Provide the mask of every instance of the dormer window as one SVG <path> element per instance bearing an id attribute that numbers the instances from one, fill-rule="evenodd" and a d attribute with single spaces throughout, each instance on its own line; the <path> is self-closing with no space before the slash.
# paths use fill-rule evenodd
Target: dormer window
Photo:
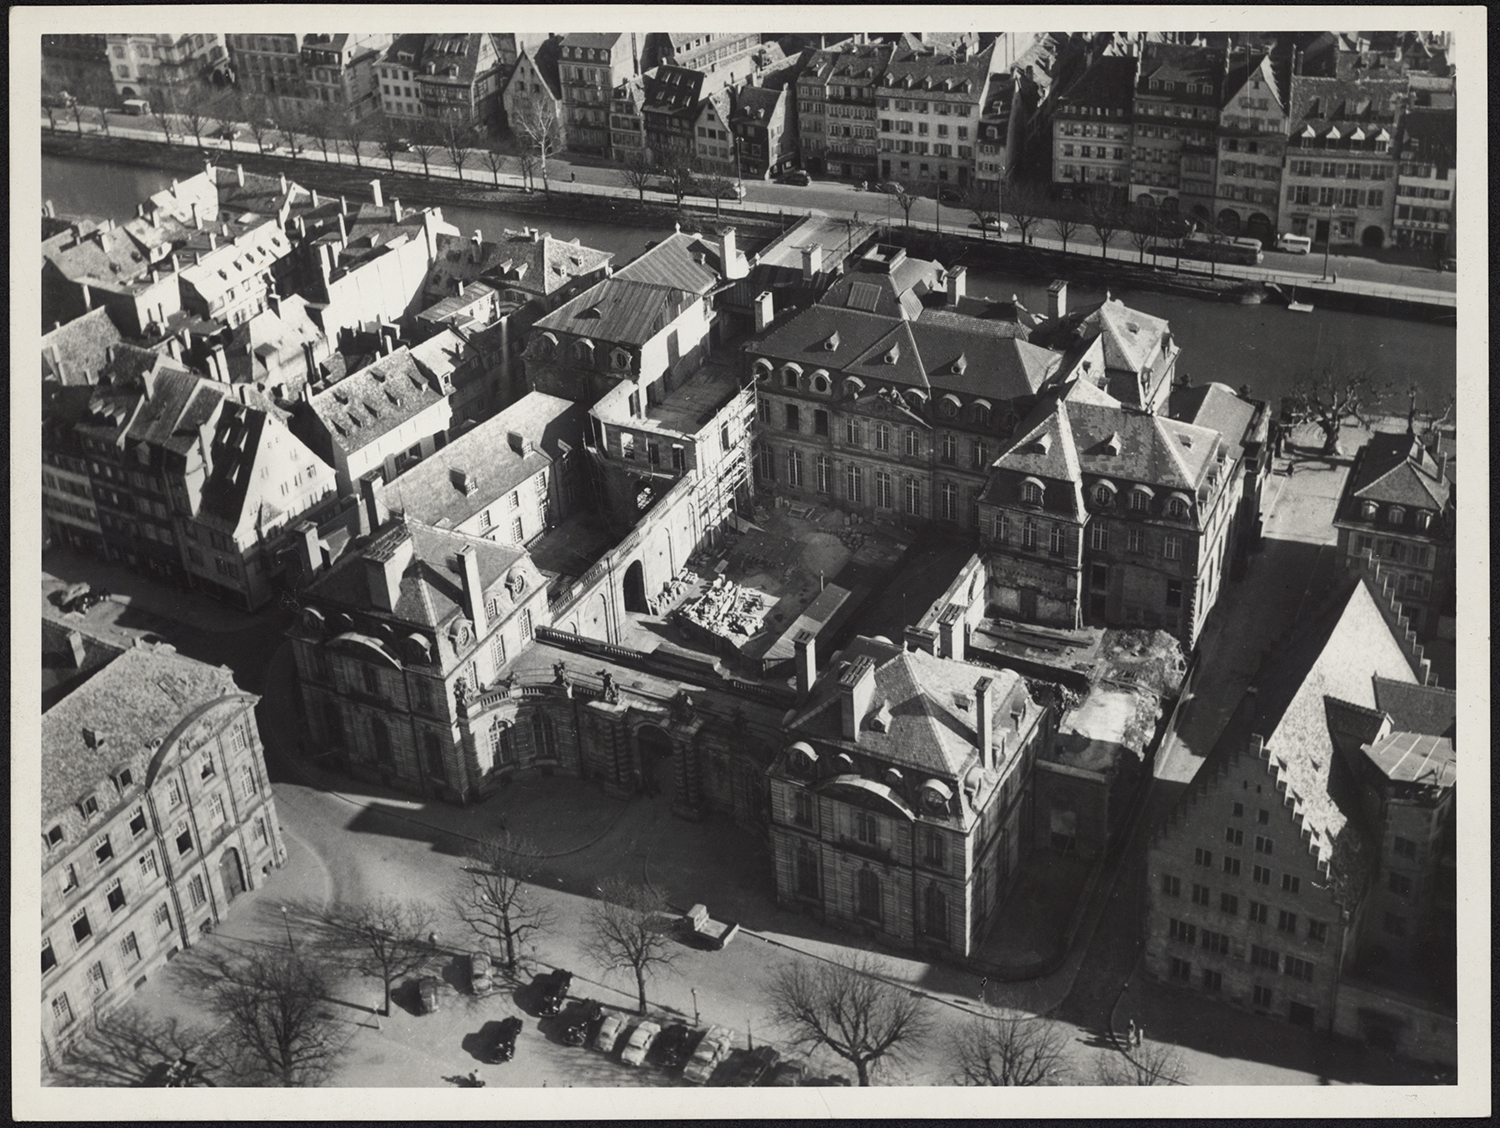
<path id="1" fill-rule="evenodd" d="M 1021 500 L 1023 504 L 1040 506 L 1043 502 L 1044 490 L 1042 483 L 1035 478 L 1027 478 L 1021 484 Z"/>
<path id="2" fill-rule="evenodd" d="M 798 387 L 798 372 L 790 366 L 783 367 L 782 374 L 784 388 L 795 389 Z"/>
<path id="3" fill-rule="evenodd" d="M 1149 491 L 1141 487 L 1137 487 L 1130 492 L 1130 509 L 1134 512 L 1148 512 L 1151 495 Z"/>
<path id="4" fill-rule="evenodd" d="M 1396 526 L 1404 524 L 1405 520 L 1405 508 L 1398 506 L 1391 506 L 1387 512 L 1387 519 L 1390 524 Z"/>
<path id="5" fill-rule="evenodd" d="M 54 825 L 45 833 L 45 841 L 48 849 L 54 849 L 64 842 L 64 833 L 61 825 Z"/>
<path id="6" fill-rule="evenodd" d="M 90 819 L 98 814 L 99 807 L 97 798 L 92 794 L 85 797 L 79 801 L 78 806 L 80 812 L 86 820 Z"/>
<path id="7" fill-rule="evenodd" d="M 1189 509 L 1187 503 L 1180 498 L 1173 497 L 1168 501 L 1167 510 L 1167 515 L 1170 519 L 1179 520 L 1186 520 L 1189 515 Z"/>
<path id="8" fill-rule="evenodd" d="M 629 369 L 631 361 L 630 355 L 626 350 L 617 348 L 611 351 L 611 365 L 614 370 L 621 371 L 625 371 Z"/>
<path id="9" fill-rule="evenodd" d="M 1113 505 L 1116 491 L 1112 485 L 1106 482 L 1100 482 L 1093 491 L 1093 498 L 1095 505 L 1101 508 L 1108 508 Z"/>
<path id="10" fill-rule="evenodd" d="M 1361 506 L 1361 518 L 1368 520 L 1374 520 L 1378 510 L 1378 505 L 1372 501 L 1364 501 Z"/>

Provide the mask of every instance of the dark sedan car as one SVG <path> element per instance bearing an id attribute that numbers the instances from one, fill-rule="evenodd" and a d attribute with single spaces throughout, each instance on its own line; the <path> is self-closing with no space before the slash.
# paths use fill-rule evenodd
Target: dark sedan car
<path id="1" fill-rule="evenodd" d="M 804 169 L 790 169 L 779 177 L 779 183 L 795 186 L 809 186 L 812 182 L 810 176 Z"/>
<path id="2" fill-rule="evenodd" d="M 691 1051 L 694 1033 L 684 1024 L 676 1023 L 666 1027 L 656 1039 L 655 1048 L 656 1057 L 664 1068 L 676 1068 L 682 1066 L 687 1060 Z"/>
<path id="3" fill-rule="evenodd" d="M 577 1002 L 564 1017 L 561 1035 L 562 1042 L 570 1046 L 579 1046 L 584 1044 L 603 1017 L 603 1008 L 600 1002 L 591 999 Z"/>
<path id="4" fill-rule="evenodd" d="M 517 1038 L 523 1027 L 522 1019 L 510 1015 L 494 1028 L 491 1041 L 487 1048 L 487 1060 L 494 1063 L 510 1061 L 514 1056 Z"/>
<path id="5" fill-rule="evenodd" d="M 562 969 L 558 969 L 547 975 L 540 977 L 536 982 L 538 994 L 538 1011 L 543 1016 L 554 1016 L 559 1014 L 566 999 L 573 976 L 571 972 Z"/>
<path id="6" fill-rule="evenodd" d="M 768 1070 L 776 1064 L 780 1056 L 779 1051 L 769 1046 L 761 1045 L 747 1052 L 733 1077 L 732 1086 L 753 1086 L 759 1083 Z"/>

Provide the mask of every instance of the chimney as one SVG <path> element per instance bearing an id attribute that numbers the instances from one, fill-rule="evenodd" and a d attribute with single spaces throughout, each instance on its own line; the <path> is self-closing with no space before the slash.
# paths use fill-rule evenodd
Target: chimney
<path id="1" fill-rule="evenodd" d="M 842 734 L 845 739 L 857 742 L 863 718 L 868 711 L 874 691 L 875 671 L 874 661 L 868 657 L 860 657 L 845 669 L 840 677 L 842 724 Z"/>
<path id="2" fill-rule="evenodd" d="M 80 284 L 81 296 L 85 310 L 90 310 L 93 308 L 92 303 L 92 295 L 91 288 L 86 284 Z"/>
<path id="3" fill-rule="evenodd" d="M 216 186 L 215 165 L 211 160 L 205 160 L 204 171 L 209 183 Z"/>
<path id="4" fill-rule="evenodd" d="M 1054 319 L 1065 316 L 1067 312 L 1067 281 L 1059 279 L 1052 282 L 1048 288 L 1048 317 Z"/>
<path id="5" fill-rule="evenodd" d="M 360 479 L 360 488 L 361 502 L 372 534 L 377 533 L 389 521 L 389 511 L 384 499 L 384 479 L 378 475 Z"/>
<path id="6" fill-rule="evenodd" d="M 939 656 L 958 661 L 965 661 L 965 639 L 963 615 L 963 608 L 956 604 L 949 604 L 941 614 L 938 622 L 939 644 Z"/>
<path id="7" fill-rule="evenodd" d="M 391 356 L 394 350 L 394 339 L 392 336 L 382 333 L 380 347 L 382 356 Z"/>
<path id="8" fill-rule="evenodd" d="M 338 216 L 338 225 L 341 243 L 347 243 L 348 237 L 345 215 L 341 212 Z"/>
<path id="9" fill-rule="evenodd" d="M 311 199 L 312 207 L 316 208 L 320 207 L 322 202 L 316 189 L 311 189 Z"/>
<path id="10" fill-rule="evenodd" d="M 310 520 L 304 520 L 294 527 L 293 531 L 296 536 L 298 552 L 304 579 L 309 580 L 317 574 L 322 564 L 322 548 L 316 524 Z"/>
<path id="11" fill-rule="evenodd" d="M 217 232 L 211 231 L 209 233 L 209 242 L 211 251 L 217 249 L 218 245 L 218 236 Z"/>
<path id="12" fill-rule="evenodd" d="M 285 174 L 282 173 L 279 179 L 281 195 L 285 195 L 288 190 L 288 186 Z"/>
<path id="13" fill-rule="evenodd" d="M 332 270 L 332 264 L 329 244 L 321 242 L 318 246 L 320 264 L 323 280 L 326 285 Z"/>
<path id="14" fill-rule="evenodd" d="M 55 207 L 52 200 L 49 199 L 44 201 L 43 208 L 43 215 L 49 218 L 55 218 L 56 214 Z"/>
<path id="15" fill-rule="evenodd" d="M 974 692 L 974 703 L 976 714 L 976 735 L 980 764 L 983 769 L 991 769 L 995 767 L 994 758 L 993 720 L 992 716 L 993 704 L 992 698 L 993 680 L 989 677 L 981 677 L 976 684 Z"/>
<path id="16" fill-rule="evenodd" d="M 393 197 L 392 204 L 393 221 L 400 223 L 404 217 L 404 213 L 399 198 Z"/>
<path id="17" fill-rule="evenodd" d="M 733 280 L 745 277 L 748 268 L 743 257 L 737 249 L 737 230 L 731 226 L 723 231 L 720 238 L 721 260 L 721 270 L 725 280 Z"/>
<path id="18" fill-rule="evenodd" d="M 754 322 L 756 332 L 762 332 L 774 319 L 774 299 L 771 291 L 767 290 L 760 293 L 755 299 Z"/>
<path id="19" fill-rule="evenodd" d="M 482 638 L 487 630 L 486 609 L 483 596 L 476 550 L 472 544 L 465 544 L 458 554 L 461 572 L 464 611 L 473 624 L 476 638 Z"/>
<path id="20" fill-rule="evenodd" d="M 822 247 L 817 244 L 801 247 L 802 263 L 802 276 L 805 281 L 813 281 L 821 271 Z"/>
<path id="21" fill-rule="evenodd" d="M 202 230 L 202 218 L 200 212 L 198 201 L 193 201 L 190 205 L 191 222 L 194 229 Z"/>
<path id="22" fill-rule="evenodd" d="M 374 205 L 378 208 L 383 206 L 383 199 L 381 185 L 381 181 L 377 178 L 369 182 L 372 190 Z"/>
<path id="23" fill-rule="evenodd" d="M 86 659 L 86 649 L 84 639 L 81 633 L 76 630 L 70 630 L 67 635 L 67 640 L 69 645 L 72 662 L 75 669 L 82 669 Z"/>
<path id="24" fill-rule="evenodd" d="M 1439 483 L 1446 481 L 1447 475 L 1448 453 L 1445 449 L 1440 455 L 1438 465 L 1438 479 Z"/>
<path id="25" fill-rule="evenodd" d="M 797 703 L 804 703 L 809 696 L 816 677 L 816 647 L 815 636 L 810 630 L 800 630 L 794 638 Z"/>
<path id="26" fill-rule="evenodd" d="M 279 317 L 281 312 L 281 296 L 272 289 L 267 291 L 266 298 L 267 309 L 274 314 Z"/>
<path id="27" fill-rule="evenodd" d="M 181 267 L 178 252 L 174 251 L 170 255 L 169 260 L 173 274 L 180 272 Z"/>
<path id="28" fill-rule="evenodd" d="M 227 363 L 226 350 L 224 344 L 216 344 L 212 351 L 212 363 L 215 369 L 215 378 L 223 382 L 228 383 L 230 379 Z"/>
<path id="29" fill-rule="evenodd" d="M 347 198 L 341 195 L 339 199 L 340 201 L 340 214 L 347 216 L 348 210 Z"/>
<path id="30" fill-rule="evenodd" d="M 510 448 L 517 454 L 524 457 L 533 450 L 533 445 L 521 432 L 511 431 L 507 433 L 507 438 Z"/>
<path id="31" fill-rule="evenodd" d="M 170 190 L 171 194 L 174 198 L 177 196 L 179 187 L 179 181 L 174 177 L 171 181 L 171 186 Z"/>
<path id="32" fill-rule="evenodd" d="M 962 302 L 966 295 L 966 267 L 961 265 L 953 268 L 947 274 L 947 306 L 956 307 Z"/>
<path id="33" fill-rule="evenodd" d="M 400 581 L 413 555 L 413 546 L 409 534 L 401 543 L 394 545 L 382 545 L 380 551 L 363 556 L 370 599 L 376 609 L 392 613 L 400 596 Z"/>
<path id="34" fill-rule="evenodd" d="M 236 177 L 237 185 L 243 189 L 245 182 L 244 172 L 242 164 L 236 164 Z"/>

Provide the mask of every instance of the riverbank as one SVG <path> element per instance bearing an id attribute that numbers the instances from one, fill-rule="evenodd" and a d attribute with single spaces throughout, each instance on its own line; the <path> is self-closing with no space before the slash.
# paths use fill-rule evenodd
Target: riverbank
<path id="1" fill-rule="evenodd" d="M 514 213 L 624 225 L 657 231 L 675 224 L 693 231 L 714 223 L 731 222 L 746 236 L 775 237 L 784 225 L 726 207 L 716 216 L 714 209 L 685 203 L 682 208 L 655 202 L 574 194 L 555 182 L 550 189 L 527 190 L 496 182 L 488 170 L 473 170 L 463 180 L 441 176 L 430 177 L 370 161 L 356 167 L 322 160 L 320 152 L 306 152 L 297 159 L 281 154 L 229 153 L 210 144 L 201 148 L 92 133 L 81 135 L 62 131 L 42 133 L 43 155 L 136 166 L 189 176 L 202 171 L 206 160 L 225 167 L 242 166 L 246 171 L 271 176 L 283 175 L 325 195 L 370 198 L 370 181 L 379 178 L 384 199 L 400 198 L 410 206 L 447 204 L 475 208 L 491 207 Z"/>

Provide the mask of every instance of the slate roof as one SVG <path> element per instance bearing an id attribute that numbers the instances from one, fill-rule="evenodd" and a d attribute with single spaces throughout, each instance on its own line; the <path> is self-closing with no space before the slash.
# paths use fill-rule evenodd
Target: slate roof
<path id="1" fill-rule="evenodd" d="M 1137 69 L 1137 60 L 1131 57 L 1105 56 L 1098 59 L 1072 83 L 1057 95 L 1057 112 L 1066 114 L 1082 108 L 1095 108 L 1121 112 L 1127 120 L 1133 106 L 1133 95 Z"/>
<path id="2" fill-rule="evenodd" d="M 402 347 L 311 397 L 310 405 L 335 443 L 346 452 L 358 450 L 445 398 L 445 394 L 422 373 L 407 348 Z"/>
<path id="3" fill-rule="evenodd" d="M 1063 410 L 1068 413 L 1084 474 L 1142 483 L 1192 493 L 1213 461 L 1222 440 L 1217 431 L 1153 415 L 1070 400 L 1064 400 Z M 1115 454 L 1106 449 L 1106 442 L 1117 435 L 1120 453 Z"/>
<path id="4" fill-rule="evenodd" d="M 60 272 L 71 281 L 116 291 L 129 292 L 146 276 L 149 266 L 145 255 L 125 230 L 115 227 L 107 230 L 98 230 L 69 247 L 53 249 L 46 254 Z"/>
<path id="5" fill-rule="evenodd" d="M 1433 685 L 1422 685 L 1376 676 L 1374 682 L 1376 707 L 1390 718 L 1394 728 L 1402 731 L 1446 737 L 1456 742 L 1456 692 Z"/>
<path id="6" fill-rule="evenodd" d="M 781 101 L 785 96 L 785 89 L 771 89 L 761 86 L 746 86 L 738 89 L 735 94 L 735 104 L 731 120 L 736 124 L 748 124 L 753 123 L 765 126 L 771 122 Z"/>
<path id="7" fill-rule="evenodd" d="M 787 727 L 792 737 L 842 743 L 842 690 L 838 680 L 845 669 L 863 657 L 875 663 L 870 712 L 861 722 L 858 750 L 878 760 L 928 775 L 958 781 L 977 758 L 977 732 L 973 709 L 959 709 L 954 695 L 972 695 L 979 678 L 991 677 L 993 730 L 997 735 L 1008 728 L 1009 713 L 1024 699 L 1030 702 L 1024 683 L 1017 673 L 938 658 L 920 651 L 910 652 L 881 640 L 859 636 L 846 647 L 839 662 L 826 669 L 815 684 L 809 702 L 795 713 Z M 885 705 L 889 710 L 888 732 L 877 731 L 868 720 Z"/>
<path id="8" fill-rule="evenodd" d="M 601 342 L 640 345 L 650 340 L 681 312 L 687 296 L 669 286 L 622 278 L 618 275 L 596 284 L 539 320 L 534 328 L 538 331 L 555 330 Z"/>
<path id="9" fill-rule="evenodd" d="M 1408 732 L 1391 732 L 1364 748 L 1365 755 L 1392 782 L 1424 785 L 1431 787 L 1450 787 L 1456 782 L 1456 752 L 1453 742 L 1446 737 Z"/>
<path id="10" fill-rule="evenodd" d="M 225 351 L 231 382 L 253 382 L 281 376 L 283 367 L 295 369 L 298 376 L 316 378 L 305 369 L 304 346 L 313 345 L 315 358 L 320 359 L 328 353 L 329 345 L 321 328 L 308 312 L 306 299 L 298 295 L 280 298 L 279 310 L 265 309 L 234 328 Z"/>
<path id="11" fill-rule="evenodd" d="M 562 38 L 561 47 L 575 47 L 595 49 L 612 49 L 624 38 L 624 33 L 596 32 L 576 32 L 567 34 Z"/>
<path id="12" fill-rule="evenodd" d="M 1169 102 L 1221 106 L 1220 93 L 1224 70 L 1224 52 L 1216 48 L 1154 42 L 1148 42 L 1143 48 L 1135 93 L 1139 97 L 1164 98 Z M 1186 89 L 1187 84 L 1208 88 L 1206 92 L 1189 93 Z M 1152 80 L 1159 80 L 1164 86 L 1154 90 L 1149 86 Z M 1166 82 L 1173 84 L 1170 91 L 1165 89 Z"/>
<path id="13" fill-rule="evenodd" d="M 44 711 L 82 684 L 84 680 L 122 653 L 127 648 L 117 642 L 100 637 L 85 630 L 82 624 L 52 618 L 44 611 L 41 627 L 41 655 L 42 707 Z M 70 638 L 75 632 L 79 635 L 83 655 L 81 664 L 76 661 Z"/>
<path id="14" fill-rule="evenodd" d="M 664 115 L 695 117 L 706 75 L 692 68 L 663 64 L 642 76 L 645 100 L 642 109 L 648 115 Z"/>
<path id="15" fill-rule="evenodd" d="M 221 407 L 210 446 L 210 471 L 203 487 L 200 516 L 228 530 L 238 529 L 247 505 L 255 496 L 255 471 L 263 456 L 269 453 L 263 450 L 262 441 L 267 425 L 266 413 L 226 398 Z"/>
<path id="16" fill-rule="evenodd" d="M 1445 511 L 1451 494 L 1451 482 L 1439 477 L 1438 467 L 1417 436 L 1394 432 L 1376 432 L 1359 452 L 1345 488 L 1346 498 Z"/>
<path id="17" fill-rule="evenodd" d="M 107 363 L 111 348 L 120 345 L 123 339 L 104 308 L 100 306 L 44 335 L 40 343 L 43 377 L 65 385 L 85 385 L 97 382 L 100 372 Z"/>
<path id="18" fill-rule="evenodd" d="M 48 826 L 107 778 L 111 768 L 146 750 L 152 740 L 164 738 L 186 714 L 218 697 L 240 692 L 229 669 L 213 666 L 155 647 L 137 647 L 127 650 L 41 716 L 41 823 Z M 98 747 L 90 747 L 83 734 L 88 727 L 105 738 Z"/>
<path id="19" fill-rule="evenodd" d="M 1227 442 L 1243 446 L 1248 429 L 1257 411 L 1256 405 L 1245 399 L 1228 386 L 1216 381 L 1202 384 L 1174 386 L 1170 391 L 1168 414 L 1170 418 L 1218 432 Z"/>
<path id="20" fill-rule="evenodd" d="M 721 247 L 717 240 L 697 234 L 678 231 L 666 237 L 632 261 L 614 271 L 614 278 L 674 287 L 696 295 L 704 295 L 717 286 L 722 278 Z M 706 261 L 699 263 L 695 256 L 703 256 Z"/>
<path id="21" fill-rule="evenodd" d="M 1278 112 L 1284 115 L 1289 107 L 1289 93 L 1287 79 L 1289 69 L 1285 64 L 1278 66 L 1278 61 L 1268 53 L 1250 53 L 1236 52 L 1221 85 L 1220 109 L 1228 109 L 1251 79 L 1258 76 L 1265 82 Z"/>
<path id="22" fill-rule="evenodd" d="M 1404 159 L 1448 169 L 1454 168 L 1457 147 L 1456 124 L 1457 115 L 1454 110 L 1414 109 L 1404 114 L 1402 120 L 1401 151 Z"/>
<path id="23" fill-rule="evenodd" d="M 993 45 L 981 51 L 968 51 L 962 59 L 949 45 L 914 44 L 908 41 L 898 44 L 886 65 L 879 84 L 882 88 L 905 89 L 903 81 L 908 75 L 913 81 L 912 90 L 929 91 L 934 94 L 954 93 L 977 103 L 984 91 L 993 57 Z M 964 83 L 968 84 L 968 90 L 961 89 Z"/>
<path id="24" fill-rule="evenodd" d="M 267 221 L 230 244 L 222 244 L 194 265 L 185 267 L 179 274 L 181 282 L 197 291 L 206 302 L 213 302 L 232 288 L 241 286 L 253 276 L 270 270 L 275 262 L 290 252 L 290 247 L 274 222 Z"/>

